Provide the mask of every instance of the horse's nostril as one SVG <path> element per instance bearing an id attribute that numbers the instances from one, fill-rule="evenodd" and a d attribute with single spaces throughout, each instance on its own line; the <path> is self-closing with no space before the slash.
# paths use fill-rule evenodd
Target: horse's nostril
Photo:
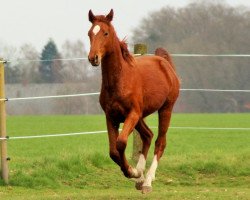
<path id="1" fill-rule="evenodd" d="M 99 58 L 98 54 L 94 55 L 96 54 L 90 54 L 88 57 L 89 62 L 94 66 L 98 66 L 100 62 L 99 63 Z"/>
<path id="2" fill-rule="evenodd" d="M 95 57 L 95 61 L 98 61 L 98 55 L 95 55 L 94 59 Z"/>

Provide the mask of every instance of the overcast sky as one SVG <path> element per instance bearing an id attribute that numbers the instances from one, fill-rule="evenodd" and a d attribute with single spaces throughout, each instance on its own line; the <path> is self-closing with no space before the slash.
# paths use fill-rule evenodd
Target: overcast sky
<path id="1" fill-rule="evenodd" d="M 115 14 L 114 21 L 113 23 L 120 38 L 129 37 L 132 29 L 139 25 L 140 20 L 150 12 L 158 10 L 167 5 L 177 7 L 181 7 L 186 5 L 192 1 L 188 0 L 124 0 L 122 1 L 114 0 L 36 0 L 0 0 L 1 11 L 0 12 L 0 45 L 6 44 L 18 47 L 22 44 L 27 43 L 33 44 L 39 52 L 44 45 L 45 45 L 49 38 L 53 38 L 60 49 L 63 42 L 68 39 L 73 40 L 81 39 L 88 48 L 89 44 L 87 33 L 90 27 L 90 24 L 87 17 L 89 9 L 92 9 L 95 14 L 107 14 L 113 7 Z M 250 7 L 250 0 L 224 0 L 229 4 L 235 6 L 244 5 Z"/>

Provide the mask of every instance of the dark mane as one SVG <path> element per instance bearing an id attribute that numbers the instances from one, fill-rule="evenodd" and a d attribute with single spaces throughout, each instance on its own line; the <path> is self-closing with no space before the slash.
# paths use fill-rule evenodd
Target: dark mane
<path id="1" fill-rule="evenodd" d="M 134 60 L 134 58 L 130 53 L 128 49 L 128 47 L 125 39 L 124 38 L 121 42 L 120 40 L 120 46 L 123 58 L 123 59 L 129 63 L 132 63 Z"/>

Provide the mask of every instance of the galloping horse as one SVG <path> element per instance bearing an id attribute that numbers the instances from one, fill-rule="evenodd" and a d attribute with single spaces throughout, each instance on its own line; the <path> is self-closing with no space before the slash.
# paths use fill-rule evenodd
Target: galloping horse
<path id="1" fill-rule="evenodd" d="M 173 107 L 179 94 L 179 80 L 177 76 L 170 56 L 165 50 L 161 48 L 156 51 L 156 56 L 142 56 L 134 58 L 129 52 L 125 41 L 120 41 L 117 36 L 111 22 L 113 18 L 113 10 L 107 15 L 94 15 L 90 9 L 89 14 L 89 21 L 93 24 L 88 33 L 91 46 L 88 58 L 93 67 L 101 64 L 102 74 L 102 84 L 100 96 L 100 104 L 105 113 L 109 140 L 110 156 L 114 162 L 118 164 L 126 177 L 131 178 L 136 178 L 136 188 L 140 190 L 144 193 L 150 192 L 152 189 L 151 183 L 154 179 L 157 166 L 166 146 L 166 135 L 169 125 Z M 136 168 L 131 167 L 126 158 L 125 153 L 128 137 L 131 133 L 135 129 L 139 132 L 143 145 Z M 154 158 L 152 164 L 144 178 L 144 173 L 148 151 L 153 137 L 153 133 L 145 123 L 144 118 L 157 110 L 159 117 L 159 123 L 158 136 L 155 142 Z M 122 130 L 119 135 L 119 127 L 120 123 L 124 123 Z"/>

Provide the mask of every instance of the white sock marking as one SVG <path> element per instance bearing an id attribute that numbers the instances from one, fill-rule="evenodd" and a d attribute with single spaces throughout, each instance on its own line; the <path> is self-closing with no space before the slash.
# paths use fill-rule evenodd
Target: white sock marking
<path id="1" fill-rule="evenodd" d="M 135 171 L 136 169 L 137 173 L 141 172 L 141 177 L 134 180 L 137 182 L 143 182 L 144 180 L 144 175 L 143 173 L 145 169 L 146 163 L 146 162 L 145 158 L 143 154 L 140 154 L 138 162 Z"/>
<path id="2" fill-rule="evenodd" d="M 97 35 L 100 30 L 100 26 L 98 25 L 96 25 L 93 29 L 94 36 L 95 35 Z"/>
<path id="3" fill-rule="evenodd" d="M 155 179 L 155 173 L 158 165 L 157 156 L 156 154 L 153 159 L 153 161 L 150 167 L 150 168 L 147 173 L 145 181 L 144 180 L 143 186 L 151 186 L 151 182 Z"/>
<path id="4" fill-rule="evenodd" d="M 137 170 L 141 170 L 144 171 L 145 169 L 146 162 L 145 158 L 143 154 L 140 154 L 138 162 L 136 168 Z"/>

